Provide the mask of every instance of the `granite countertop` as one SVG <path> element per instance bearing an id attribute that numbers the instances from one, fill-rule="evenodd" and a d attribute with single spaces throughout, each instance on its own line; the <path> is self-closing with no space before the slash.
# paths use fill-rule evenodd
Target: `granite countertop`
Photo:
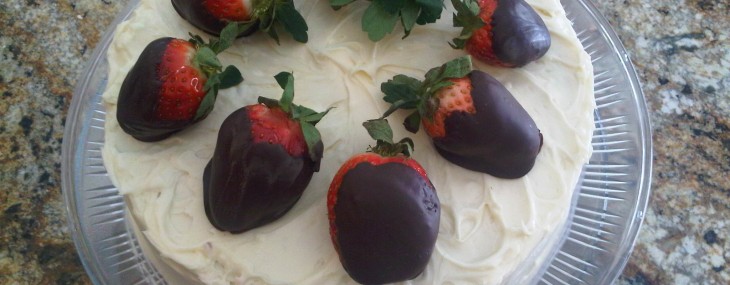
<path id="1" fill-rule="evenodd" d="M 651 201 L 634 252 L 617 284 L 730 284 L 730 131 L 730 0 L 634 1 L 593 0 L 617 32 L 630 54 L 640 77 L 651 117 L 654 147 L 654 165 Z M 0 278 L 0 284 L 90 284 L 67 229 L 66 211 L 61 192 L 60 161 L 64 122 L 76 81 L 105 28 L 128 1 L 104 0 L 45 1 L 39 0 L 3 0 L 0 4 L 0 95 Z"/>

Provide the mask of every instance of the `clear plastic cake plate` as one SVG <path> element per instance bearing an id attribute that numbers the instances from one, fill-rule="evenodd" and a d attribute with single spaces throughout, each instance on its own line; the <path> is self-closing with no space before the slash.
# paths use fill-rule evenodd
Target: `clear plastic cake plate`
<path id="1" fill-rule="evenodd" d="M 542 244 L 548 248 L 524 263 L 506 283 L 523 284 L 610 284 L 622 271 L 629 257 L 645 213 L 651 184 L 652 151 L 651 134 L 644 98 L 634 69 L 624 48 L 606 20 L 589 0 L 562 0 L 562 4 L 594 66 L 596 110 L 595 115 L 596 128 L 592 140 L 594 151 L 589 163 L 584 167 L 581 181 L 577 185 L 568 221 L 553 238 Z M 116 25 L 129 17 L 140 0 L 133 0 L 106 32 L 78 83 L 67 118 L 62 151 L 62 186 L 68 213 L 70 231 L 81 259 L 92 281 L 96 284 L 167 284 L 163 278 L 144 254 L 125 209 L 125 201 L 111 182 L 102 161 L 101 148 L 104 143 L 105 112 L 100 99 L 107 83 L 108 65 L 106 54 Z"/>

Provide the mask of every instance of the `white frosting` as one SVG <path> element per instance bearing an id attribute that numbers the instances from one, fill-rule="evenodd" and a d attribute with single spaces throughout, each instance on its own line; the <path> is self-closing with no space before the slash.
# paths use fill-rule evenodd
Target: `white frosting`
<path id="1" fill-rule="evenodd" d="M 187 38 L 188 30 L 206 36 L 177 15 L 169 0 L 143 0 L 129 20 L 119 25 L 108 53 L 109 69 L 108 87 L 103 97 L 107 111 L 105 130 L 104 161 L 114 183 L 126 197 L 136 223 L 165 262 L 187 277 L 211 284 L 354 284 L 341 266 L 329 237 L 325 196 L 330 182 L 339 166 L 350 156 L 363 151 L 373 143 L 360 123 L 380 116 L 387 108 L 378 86 L 400 72 L 420 79 L 427 70 L 464 54 L 446 45 L 460 30 L 451 27 L 452 8 L 449 3 L 437 24 L 415 27 L 410 37 L 401 41 L 401 28 L 378 43 L 370 42 L 360 28 L 360 19 L 368 1 L 358 1 L 336 12 L 331 9 L 326 0 L 299 0 L 295 3 L 309 24 L 309 44 L 296 43 L 283 33 L 281 46 L 261 33 L 236 41 L 235 45 L 220 55 L 222 63 L 237 65 L 246 80 L 237 87 L 221 91 L 213 111 L 208 118 L 194 126 L 161 142 L 142 144 L 123 132 L 116 121 L 117 95 L 125 76 L 147 43 L 164 36 Z M 592 69 L 589 56 L 584 52 L 558 0 L 527 0 L 543 18 L 552 35 L 552 47 L 542 59 L 519 69 L 494 68 L 476 62 L 476 68 L 489 72 L 505 85 L 531 115 L 544 135 L 544 145 L 533 170 L 522 179 L 506 180 L 457 167 L 438 155 L 425 133 L 409 134 L 400 126 L 404 113 L 397 112 L 389 118 L 397 138 L 408 135 L 415 140 L 415 158 L 424 166 L 437 190 L 442 206 L 441 224 L 436 248 L 425 272 L 406 284 L 499 284 L 534 251 L 537 244 L 549 237 L 566 219 L 573 191 L 583 165 L 590 157 L 594 107 Z M 258 95 L 279 99 L 281 91 L 272 76 L 281 71 L 293 71 L 295 76 L 296 103 L 318 110 L 335 107 L 318 125 L 325 147 L 321 168 L 295 207 L 281 219 L 252 231 L 235 235 L 215 230 L 205 217 L 202 199 L 202 171 L 213 153 L 218 128 L 227 115 L 239 108 L 256 102 Z"/>

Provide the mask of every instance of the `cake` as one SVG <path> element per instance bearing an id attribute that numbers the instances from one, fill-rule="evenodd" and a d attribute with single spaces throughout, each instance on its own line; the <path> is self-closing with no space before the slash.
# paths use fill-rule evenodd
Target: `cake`
<path id="1" fill-rule="evenodd" d="M 339 166 L 352 155 L 364 151 L 372 142 L 360 124 L 364 121 L 379 117 L 388 107 L 379 86 L 398 73 L 420 78 L 431 68 L 463 55 L 464 51 L 451 49 L 448 44 L 460 30 L 451 26 L 453 9 L 448 2 L 438 23 L 415 27 L 406 40 L 396 31 L 375 44 L 361 31 L 360 20 L 368 1 L 359 1 L 334 12 L 326 0 L 299 0 L 294 3 L 309 24 L 309 41 L 304 45 L 282 36 L 280 45 L 260 33 L 237 40 L 233 46 L 219 55 L 222 63 L 238 66 L 246 80 L 241 85 L 220 91 L 214 109 L 205 120 L 162 141 L 151 143 L 137 141 L 122 130 L 116 120 L 116 102 L 122 82 L 146 45 L 159 37 L 187 38 L 188 32 L 208 36 L 178 16 L 169 0 L 142 0 L 130 18 L 118 26 L 108 52 L 109 70 L 108 84 L 103 96 L 106 112 L 104 162 L 113 182 L 123 194 L 146 253 L 171 284 L 356 284 L 342 268 L 329 237 L 326 200 L 328 186 Z M 532 170 L 520 179 L 502 179 L 456 166 L 440 157 L 424 132 L 409 134 L 397 123 L 392 123 L 395 137 L 411 136 L 415 143 L 414 158 L 423 165 L 438 193 L 441 204 L 440 229 L 434 252 L 424 272 L 406 284 L 501 284 L 526 263 L 529 269 L 560 227 L 566 222 L 574 189 L 584 165 L 591 155 L 594 104 L 592 66 L 558 0 L 527 0 L 543 19 L 552 36 L 552 46 L 544 57 L 521 68 L 501 68 L 475 62 L 475 68 L 491 74 L 507 88 L 532 117 L 543 135 L 544 143 Z M 218 129 L 225 118 L 240 107 L 256 103 L 258 96 L 277 98 L 282 93 L 273 76 L 282 71 L 292 71 L 296 77 L 296 102 L 316 110 L 334 107 L 317 125 L 324 144 L 324 155 L 320 167 L 301 198 L 286 215 L 269 224 L 238 235 L 216 230 L 205 216 L 202 192 L 203 171 L 214 150 Z M 402 122 L 406 114 L 397 112 L 390 116 L 391 122 Z"/>

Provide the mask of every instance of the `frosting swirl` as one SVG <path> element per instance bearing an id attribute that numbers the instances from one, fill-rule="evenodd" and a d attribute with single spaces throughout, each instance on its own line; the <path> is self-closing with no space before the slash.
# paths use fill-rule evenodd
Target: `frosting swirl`
<path id="1" fill-rule="evenodd" d="M 379 84 L 400 73 L 419 78 L 430 68 L 462 55 L 463 51 L 451 49 L 447 43 L 460 32 L 451 26 L 452 7 L 448 3 L 441 20 L 434 24 L 415 27 L 408 39 L 401 40 L 399 30 L 377 43 L 370 42 L 360 28 L 360 20 L 367 3 L 360 1 L 334 12 L 325 0 L 300 0 L 295 3 L 310 27 L 310 41 L 303 45 L 283 36 L 281 46 L 260 33 L 239 40 L 219 57 L 224 64 L 234 64 L 242 71 L 245 81 L 239 86 L 221 91 L 214 109 L 207 119 L 186 130 L 158 143 L 142 143 L 125 134 L 115 119 L 117 96 L 122 81 L 147 43 L 164 36 L 187 38 L 188 31 L 206 36 L 177 15 L 169 0 L 143 0 L 131 18 L 118 26 L 108 53 L 109 79 L 103 98 L 107 110 L 103 154 L 104 162 L 114 183 L 126 197 L 130 211 L 138 227 L 164 261 L 188 278 L 210 284 L 354 284 L 341 266 L 329 238 L 325 197 L 329 183 L 340 165 L 352 155 L 364 151 L 371 141 L 361 125 L 363 121 L 379 117 L 387 108 Z M 400 126 L 393 124 L 396 137 L 410 136 L 416 143 L 414 158 L 422 164 L 437 189 L 442 207 L 441 227 L 433 256 L 424 273 L 405 284 L 499 284 L 566 220 L 574 187 L 584 164 L 590 158 L 594 108 L 592 68 L 589 56 L 584 52 L 558 0 L 528 0 L 545 22 L 552 36 L 552 47 L 543 58 L 520 69 L 495 68 L 475 62 L 475 68 L 488 72 L 504 84 L 534 119 L 544 136 L 544 145 L 531 172 L 521 179 L 507 180 L 460 168 L 439 156 L 425 133 L 409 134 Z M 213 152 L 218 128 L 227 115 L 239 108 L 256 102 L 258 96 L 277 98 L 281 91 L 272 76 L 281 71 L 293 71 L 296 77 L 297 103 L 319 110 L 335 107 L 318 125 L 325 148 L 320 172 L 316 173 L 300 201 L 282 218 L 268 225 L 238 235 L 217 231 L 205 217 L 202 199 L 202 172 Z M 391 122 L 402 122 L 404 113 L 397 112 L 391 116 Z"/>

